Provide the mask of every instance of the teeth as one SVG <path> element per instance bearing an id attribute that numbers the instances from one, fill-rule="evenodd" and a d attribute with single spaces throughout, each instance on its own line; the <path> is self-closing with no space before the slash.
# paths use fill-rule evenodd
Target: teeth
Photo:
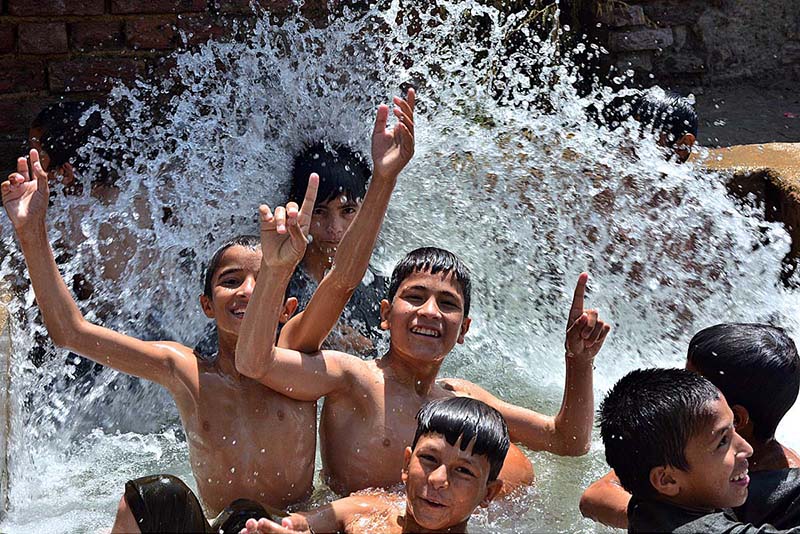
<path id="1" fill-rule="evenodd" d="M 744 479 L 747 477 L 748 473 L 748 471 L 746 471 L 742 473 L 731 478 L 730 480 L 736 482 L 734 481 L 739 481 Z"/>
<path id="2" fill-rule="evenodd" d="M 438 338 L 440 336 L 438 332 L 434 330 L 425 328 L 418 327 L 414 327 L 411 331 L 414 333 Z"/>

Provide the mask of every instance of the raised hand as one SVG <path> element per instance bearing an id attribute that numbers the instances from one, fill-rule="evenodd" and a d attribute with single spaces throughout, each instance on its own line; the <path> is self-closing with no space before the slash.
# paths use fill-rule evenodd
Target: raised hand
<path id="1" fill-rule="evenodd" d="M 240 531 L 240 534 L 282 534 L 311 533 L 306 522 L 295 519 L 284 518 L 281 525 L 280 525 L 262 517 L 260 520 L 250 519 L 247 520 L 245 528 Z"/>
<path id="2" fill-rule="evenodd" d="M 567 357 L 591 362 L 599 351 L 610 329 L 610 325 L 599 319 L 598 311 L 594 309 L 584 310 L 584 302 L 585 290 L 588 279 L 588 273 L 581 273 L 575 288 L 573 299 L 568 318 L 565 345 Z"/>
<path id="3" fill-rule="evenodd" d="M 273 213 L 267 205 L 261 205 L 259 209 L 261 226 L 261 240 L 264 264 L 274 267 L 289 267 L 293 269 L 302 258 L 306 250 L 308 233 L 319 182 L 318 174 L 312 173 L 309 179 L 306 193 L 302 205 L 298 212 L 297 203 L 291 202 L 285 207 L 278 206 Z"/>
<path id="4" fill-rule="evenodd" d="M 395 96 L 393 100 L 396 107 L 392 110 L 400 122 L 391 129 L 387 131 L 387 122 L 389 114 L 389 108 L 385 104 L 378 107 L 372 138 L 373 177 L 378 178 L 387 178 L 394 179 L 411 159 L 414 153 L 414 116 L 415 92 L 413 88 L 408 88 L 406 100 Z"/>
<path id="5" fill-rule="evenodd" d="M 17 171 L 9 176 L 0 186 L 2 194 L 2 202 L 8 216 L 17 232 L 25 230 L 33 226 L 33 223 L 44 223 L 49 197 L 49 190 L 47 174 L 42 167 L 37 150 L 30 150 L 30 168 L 27 160 L 23 156 L 17 159 Z"/>

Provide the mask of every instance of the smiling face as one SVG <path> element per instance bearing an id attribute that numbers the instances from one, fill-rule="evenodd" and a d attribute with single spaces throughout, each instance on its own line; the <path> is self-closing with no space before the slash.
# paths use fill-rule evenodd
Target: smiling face
<path id="1" fill-rule="evenodd" d="M 381 327 L 390 331 L 391 335 L 390 342 L 393 350 L 407 355 L 414 359 L 430 361 L 442 360 L 457 343 L 463 343 L 465 335 L 469 328 L 470 320 L 464 316 L 464 298 L 454 277 L 449 273 L 443 272 L 435 274 L 425 271 L 416 271 L 407 277 L 399 286 L 391 304 L 386 300 L 381 301 Z"/>
<path id="2" fill-rule="evenodd" d="M 720 398 L 709 403 L 710 421 L 705 428 L 689 439 L 685 449 L 685 455 L 690 468 L 685 471 L 670 467 L 671 475 L 675 482 L 674 487 L 665 492 L 673 501 L 684 506 L 714 509 L 735 507 L 743 504 L 747 498 L 749 481 L 748 472 L 748 459 L 752 454 L 752 448 L 734 429 L 734 415 L 721 394 Z"/>
<path id="3" fill-rule="evenodd" d="M 489 459 L 483 455 L 473 455 L 470 445 L 463 452 L 460 448 L 460 440 L 451 446 L 441 434 L 427 434 L 420 437 L 414 450 L 406 448 L 402 480 L 406 486 L 407 512 L 419 526 L 431 530 L 443 530 L 465 524 L 477 506 L 487 506 L 496 495 L 502 484 L 499 480 L 488 482 L 490 466 Z"/>
<path id="4" fill-rule="evenodd" d="M 260 249 L 254 249 L 243 246 L 235 245 L 225 250 L 212 277 L 211 284 L 211 297 L 201 296 L 201 304 L 207 317 L 215 319 L 219 333 L 238 335 L 242 320 L 260 269 L 262 254 Z"/>

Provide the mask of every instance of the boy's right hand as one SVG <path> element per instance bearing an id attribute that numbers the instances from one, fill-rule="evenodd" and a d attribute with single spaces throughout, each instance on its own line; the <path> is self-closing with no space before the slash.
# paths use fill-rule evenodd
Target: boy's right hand
<path id="1" fill-rule="evenodd" d="M 611 327 L 608 323 L 600 319 L 598 311 L 594 309 L 584 310 L 585 291 L 588 278 L 588 273 L 581 273 L 577 282 L 568 318 L 565 345 L 567 357 L 586 362 L 592 362 L 602 346 Z"/>
<path id="2" fill-rule="evenodd" d="M 1 186 L 3 205 L 15 229 L 18 233 L 31 227 L 35 223 L 44 223 L 49 197 L 48 177 L 41 165 L 37 150 L 30 150 L 30 168 L 27 160 L 23 157 L 18 158 L 17 165 L 17 172 L 11 174 Z"/>
<path id="3" fill-rule="evenodd" d="M 307 189 L 302 206 L 299 211 L 296 203 L 290 202 L 286 207 L 278 206 L 273 213 L 266 204 L 259 207 L 261 227 L 261 241 L 264 264 L 270 267 L 286 267 L 294 269 L 305 253 L 311 218 L 317 194 L 319 179 L 318 174 L 312 173 L 309 179 Z"/>
<path id="4" fill-rule="evenodd" d="M 240 534 L 285 534 L 310 533 L 307 522 L 294 519 L 295 513 L 292 519 L 284 518 L 281 525 L 264 518 L 257 521 L 254 519 L 249 519 L 246 523 L 246 527 L 240 531 Z"/>

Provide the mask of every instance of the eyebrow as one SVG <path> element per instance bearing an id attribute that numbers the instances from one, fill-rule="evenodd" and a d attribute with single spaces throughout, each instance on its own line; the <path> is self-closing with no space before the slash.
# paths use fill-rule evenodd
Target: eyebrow
<path id="1" fill-rule="evenodd" d="M 221 270 L 217 275 L 217 279 L 218 279 L 228 274 L 230 274 L 240 272 L 244 270 L 242 267 L 231 267 Z"/>
<path id="2" fill-rule="evenodd" d="M 406 287 L 404 291 L 412 290 L 427 291 L 431 290 L 431 288 L 421 285 L 410 286 Z M 445 294 L 452 297 L 457 298 L 461 298 L 457 292 L 449 290 L 442 290 L 440 291 L 436 291 L 434 292 Z"/>

